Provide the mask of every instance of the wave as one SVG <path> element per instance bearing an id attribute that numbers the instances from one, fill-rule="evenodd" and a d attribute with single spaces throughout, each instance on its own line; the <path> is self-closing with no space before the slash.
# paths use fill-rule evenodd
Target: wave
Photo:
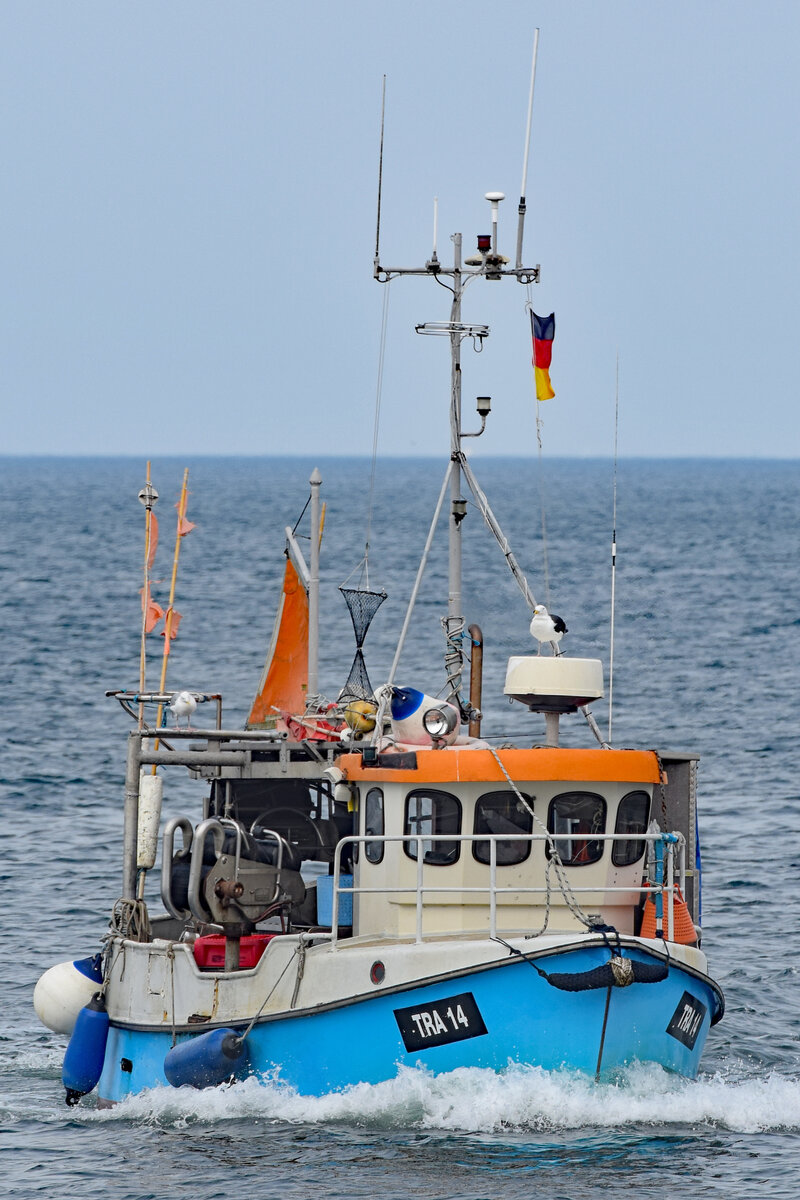
<path id="1" fill-rule="evenodd" d="M 512 1065 L 502 1073 L 467 1067 L 438 1077 L 422 1069 L 402 1069 L 394 1080 L 373 1085 L 363 1084 L 320 1097 L 301 1096 L 278 1080 L 249 1079 L 229 1087 L 204 1091 L 158 1088 L 141 1093 L 108 1110 L 79 1110 L 90 1121 L 132 1121 L 171 1127 L 245 1119 L 301 1124 L 356 1126 L 374 1129 L 414 1129 L 486 1134 L 518 1132 L 552 1133 L 568 1130 L 640 1129 L 680 1131 L 701 1127 L 747 1133 L 800 1130 L 800 1081 L 775 1074 L 756 1079 L 736 1079 L 722 1073 L 690 1081 L 669 1074 L 653 1065 L 636 1065 L 619 1074 L 612 1083 L 598 1083 L 578 1073 Z"/>

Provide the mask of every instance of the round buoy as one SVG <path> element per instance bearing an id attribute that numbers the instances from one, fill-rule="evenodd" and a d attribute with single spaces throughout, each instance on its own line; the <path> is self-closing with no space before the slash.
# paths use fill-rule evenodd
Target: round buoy
<path id="1" fill-rule="evenodd" d="M 348 703 L 344 711 L 345 721 L 349 728 L 358 734 L 370 732 L 375 728 L 377 710 L 377 706 L 374 702 L 367 700 L 353 700 Z"/>
<path id="2" fill-rule="evenodd" d="M 34 987 L 33 1004 L 37 1017 L 47 1028 L 57 1033 L 72 1035 L 79 1012 L 91 1000 L 103 981 L 101 954 L 92 957 L 56 964 L 43 973 Z"/>

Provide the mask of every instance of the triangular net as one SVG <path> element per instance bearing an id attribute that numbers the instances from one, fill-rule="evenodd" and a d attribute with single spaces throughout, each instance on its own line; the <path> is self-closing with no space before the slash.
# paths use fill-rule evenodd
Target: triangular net
<path id="1" fill-rule="evenodd" d="M 351 616 L 357 646 L 359 650 L 363 645 L 367 632 L 376 612 L 387 596 L 384 590 L 377 592 L 369 589 L 349 588 L 342 586 L 339 589 L 344 598 Z"/>
<path id="2" fill-rule="evenodd" d="M 386 598 L 386 591 L 375 592 L 369 589 L 347 588 L 341 585 L 340 590 L 348 607 L 353 625 L 357 649 L 347 680 L 339 695 L 339 701 L 355 699 L 372 699 L 373 691 L 368 675 L 362 651 L 362 647 L 368 630 L 377 610 Z"/>

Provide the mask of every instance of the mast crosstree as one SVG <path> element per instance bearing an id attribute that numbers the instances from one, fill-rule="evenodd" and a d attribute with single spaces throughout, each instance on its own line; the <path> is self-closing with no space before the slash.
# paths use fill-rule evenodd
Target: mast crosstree
<path id="1" fill-rule="evenodd" d="M 450 505 L 449 528 L 448 608 L 443 623 L 445 634 L 445 666 L 447 678 L 447 698 L 460 706 L 464 719 L 471 719 L 471 707 L 461 697 L 464 659 L 463 644 L 465 620 L 462 610 L 462 558 L 461 525 L 466 514 L 467 502 L 462 493 L 465 480 L 485 521 L 497 540 L 530 608 L 535 607 L 535 600 L 525 577 L 467 461 L 462 446 L 462 438 L 481 436 L 490 407 L 489 397 L 478 398 L 478 410 L 482 423 L 478 433 L 465 433 L 462 428 L 462 391 L 461 346 L 465 339 L 472 339 L 476 350 L 480 350 L 490 331 L 488 325 L 463 323 L 462 318 L 462 298 L 465 287 L 474 279 L 480 277 L 495 280 L 510 276 L 526 286 L 539 280 L 540 267 L 509 266 L 509 260 L 497 251 L 497 210 L 504 193 L 490 192 L 485 195 L 492 207 L 492 235 L 478 235 L 477 253 L 462 262 L 462 233 L 453 234 L 453 266 L 445 268 L 439 259 L 435 246 L 431 257 L 423 267 L 383 267 L 377 242 L 373 277 L 384 284 L 400 276 L 432 276 L 452 293 L 450 321 L 422 323 L 415 327 L 418 334 L 449 337 L 451 359 L 450 398 L 450 451 L 451 467 L 449 483 Z"/>

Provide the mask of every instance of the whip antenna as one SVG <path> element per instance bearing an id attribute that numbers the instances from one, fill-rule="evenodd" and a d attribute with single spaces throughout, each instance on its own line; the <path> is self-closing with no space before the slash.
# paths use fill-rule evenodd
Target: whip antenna
<path id="1" fill-rule="evenodd" d="M 616 372 L 615 420 L 614 445 L 613 488 L 612 542 L 611 547 L 611 607 L 610 630 L 609 696 L 608 742 L 612 741 L 613 680 L 615 616 L 616 537 L 617 509 L 617 477 L 618 443 L 619 389 L 619 355 L 617 351 Z"/>
<path id="2" fill-rule="evenodd" d="M 385 73 L 383 77 L 382 91 L 379 163 L 377 205 L 375 257 L 374 261 L 376 269 L 380 261 L 379 250 L 380 223 L 381 213 L 382 179 L 384 136 L 386 81 Z"/>
<path id="3" fill-rule="evenodd" d="M 518 222 L 516 260 L 517 269 L 522 268 L 522 250 L 523 234 L 526 206 L 527 175 L 532 124 L 532 115 L 536 65 L 538 48 L 539 30 L 537 26 L 534 36 L 528 110 L 521 186 L 518 213 Z"/>

